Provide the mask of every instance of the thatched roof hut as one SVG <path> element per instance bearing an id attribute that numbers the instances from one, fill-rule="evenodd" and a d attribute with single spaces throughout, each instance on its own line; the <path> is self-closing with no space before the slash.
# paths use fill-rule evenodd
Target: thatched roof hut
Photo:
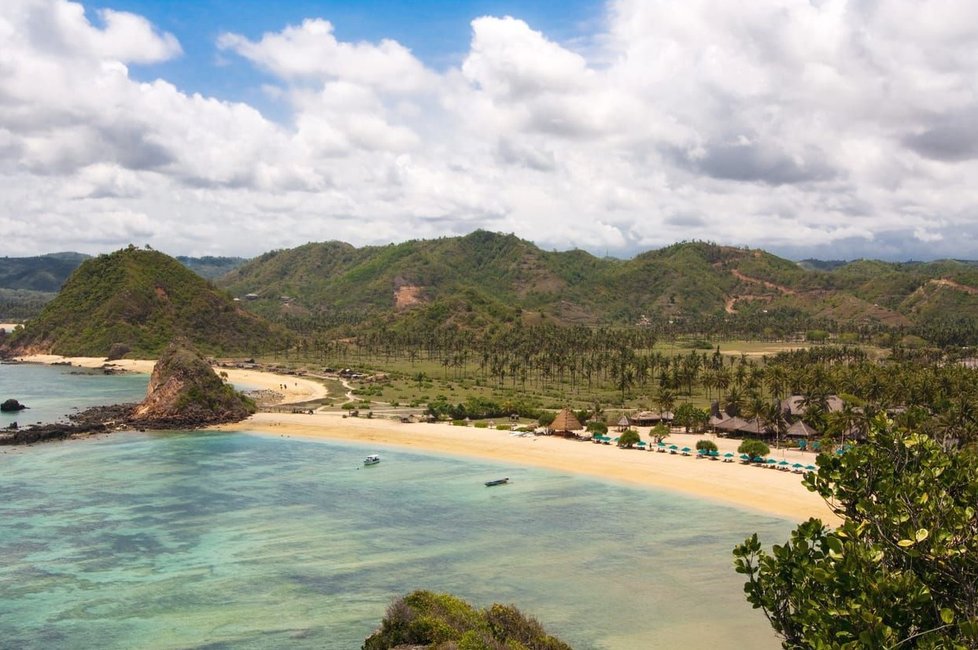
<path id="1" fill-rule="evenodd" d="M 616 425 L 620 431 L 624 431 L 626 429 L 630 427 L 631 423 L 627 415 L 622 415 L 618 421 L 617 421 Z"/>
<path id="2" fill-rule="evenodd" d="M 569 409 L 565 408 L 558 413 L 549 427 L 552 432 L 557 433 L 571 433 L 580 430 L 584 428 L 579 421 L 574 413 Z"/>
<path id="3" fill-rule="evenodd" d="M 799 420 L 791 425 L 786 431 L 786 435 L 790 437 L 811 438 L 820 436 L 819 432 L 814 429 L 803 421 Z"/>
<path id="4" fill-rule="evenodd" d="M 673 413 L 669 411 L 658 412 L 654 411 L 639 411 L 630 417 L 631 423 L 638 426 L 651 426 L 661 422 L 670 422 L 673 418 Z"/>

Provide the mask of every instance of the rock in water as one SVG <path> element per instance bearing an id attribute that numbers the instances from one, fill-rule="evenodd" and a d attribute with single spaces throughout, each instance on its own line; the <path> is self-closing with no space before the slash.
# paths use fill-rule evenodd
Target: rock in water
<path id="1" fill-rule="evenodd" d="M 24 405 L 18 402 L 18 400 L 14 399 L 8 399 L 1 403 L 0 404 L 0 411 L 5 412 L 15 412 L 28 408 Z"/>
<path id="2" fill-rule="evenodd" d="M 130 419 L 133 424 L 144 424 L 149 428 L 180 426 L 193 427 L 242 420 L 255 412 L 254 402 L 224 383 L 201 354 L 184 341 L 175 341 L 169 345 L 155 365 L 150 381 L 146 398 L 134 408 Z"/>

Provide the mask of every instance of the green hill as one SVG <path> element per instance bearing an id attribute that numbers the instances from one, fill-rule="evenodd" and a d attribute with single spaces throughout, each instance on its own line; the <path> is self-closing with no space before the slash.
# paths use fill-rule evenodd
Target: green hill
<path id="1" fill-rule="evenodd" d="M 761 250 L 687 241 L 622 260 L 595 257 L 584 251 L 549 252 L 513 235 L 477 231 L 468 235 L 359 248 L 340 242 L 309 243 L 292 249 L 272 251 L 249 261 L 233 258 L 180 258 L 185 266 L 212 277 L 230 269 L 214 281 L 251 311 L 300 332 L 355 333 L 367 326 L 419 331 L 446 326 L 474 329 L 515 322 L 626 326 L 645 323 L 701 331 L 750 333 L 770 330 L 783 333 L 835 323 L 840 327 L 921 327 L 946 330 L 946 324 L 978 319 L 978 264 L 953 260 L 899 263 L 863 260 L 846 263 L 792 262 Z M 158 351 L 161 342 L 171 331 L 206 331 L 208 323 L 223 323 L 227 307 L 215 302 L 187 309 L 185 305 L 203 298 L 181 295 L 182 285 L 212 288 L 198 278 L 164 290 L 171 303 L 154 293 L 152 280 L 132 271 L 132 299 L 100 297 L 99 312 L 113 311 L 95 326 L 95 339 L 76 328 L 63 329 L 49 315 L 37 320 L 45 326 L 29 340 L 73 349 L 137 340 L 133 349 Z M 206 342 L 190 337 L 207 351 L 251 348 L 252 327 L 226 324 Z M 19 293 L 17 297 L 0 293 L 0 308 L 24 316 L 37 311 L 48 293 Z M 158 306 L 166 317 L 150 325 L 144 318 Z M 91 276 L 87 282 L 108 292 L 101 277 Z M 177 272 L 174 260 L 168 259 L 166 275 Z M 66 300 L 79 291 L 65 289 Z M 58 256 L 43 256 L 49 265 Z"/>
<path id="2" fill-rule="evenodd" d="M 79 253 L 65 252 L 32 257 L 13 258 L 9 257 L 0 258 L 0 289 L 23 290 L 37 292 L 58 292 L 67 277 L 89 256 Z"/>
<path id="3" fill-rule="evenodd" d="M 897 264 L 862 260 L 850 263 L 795 263 L 763 251 L 697 242 L 685 242 L 643 253 L 630 260 L 601 259 L 582 251 L 548 252 L 514 236 L 480 231 L 464 236 L 359 248 L 340 242 L 312 243 L 293 249 L 270 252 L 241 266 L 219 280 L 234 296 L 251 296 L 250 307 L 267 317 L 293 323 L 312 321 L 323 327 L 381 323 L 393 327 L 429 327 L 450 323 L 474 328 L 509 321 L 626 325 L 657 319 L 706 319 L 715 322 L 783 314 L 857 325 L 905 326 L 947 316 L 949 310 L 959 317 L 978 317 L 978 268 L 972 263 L 951 261 Z"/>
<path id="4" fill-rule="evenodd" d="M 14 352 L 53 353 L 74 356 L 105 356 L 114 345 L 129 349 L 133 357 L 156 357 L 174 337 L 182 336 L 207 353 L 253 353 L 273 346 L 282 340 L 282 333 L 258 317 L 240 308 L 226 292 L 219 290 L 176 260 L 162 253 L 131 247 L 87 260 L 72 273 L 55 299 L 48 303 L 39 316 L 28 322 L 23 330 L 9 339 L 6 345 Z"/>

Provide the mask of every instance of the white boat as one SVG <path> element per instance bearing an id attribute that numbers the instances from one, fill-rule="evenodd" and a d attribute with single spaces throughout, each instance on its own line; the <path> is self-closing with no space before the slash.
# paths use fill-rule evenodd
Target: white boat
<path id="1" fill-rule="evenodd" d="M 376 454 L 371 454 L 364 459 L 363 464 L 366 466 L 377 464 L 381 461 L 380 456 Z"/>

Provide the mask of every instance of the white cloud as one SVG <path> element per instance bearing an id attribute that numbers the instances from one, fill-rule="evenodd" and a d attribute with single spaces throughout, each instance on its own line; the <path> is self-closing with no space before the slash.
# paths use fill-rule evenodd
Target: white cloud
<path id="1" fill-rule="evenodd" d="M 253 254 L 310 240 L 341 239 L 360 244 L 464 232 L 480 227 L 510 231 L 548 247 L 627 251 L 695 237 L 810 254 L 886 254 L 919 258 L 940 254 L 975 257 L 970 248 L 978 233 L 978 99 L 973 92 L 978 79 L 978 4 L 964 0 L 849 2 L 842 0 L 759 0 L 745 5 L 711 0 L 614 0 L 607 5 L 606 30 L 587 53 L 571 49 L 515 17 L 476 17 L 469 50 L 458 67 L 435 72 L 395 41 L 347 43 L 337 39 L 331 22 L 317 16 L 254 40 L 227 32 L 215 44 L 232 65 L 255 65 L 273 77 L 264 94 L 292 113 L 284 123 L 273 122 L 251 106 L 185 92 L 164 79 L 142 84 L 131 77 L 128 67 L 180 57 L 179 42 L 138 16 L 107 9 L 91 12 L 64 0 L 7 0 L 0 9 L 0 223 L 25 234 L 4 238 L 5 254 L 76 248 L 99 251 L 143 237 L 155 247 L 178 253 Z M 31 236 L 44 227 L 46 240 Z"/>
<path id="2" fill-rule="evenodd" d="M 257 43 L 234 33 L 224 33 L 217 39 L 220 49 L 230 50 L 284 79 L 339 80 L 351 80 L 392 92 L 411 92 L 422 88 L 433 80 L 433 75 L 403 46 L 392 40 L 383 40 L 379 44 L 361 43 L 342 43 L 333 36 L 333 24 L 323 19 L 307 19 L 299 26 L 290 26 L 278 33 L 266 33 Z"/>

